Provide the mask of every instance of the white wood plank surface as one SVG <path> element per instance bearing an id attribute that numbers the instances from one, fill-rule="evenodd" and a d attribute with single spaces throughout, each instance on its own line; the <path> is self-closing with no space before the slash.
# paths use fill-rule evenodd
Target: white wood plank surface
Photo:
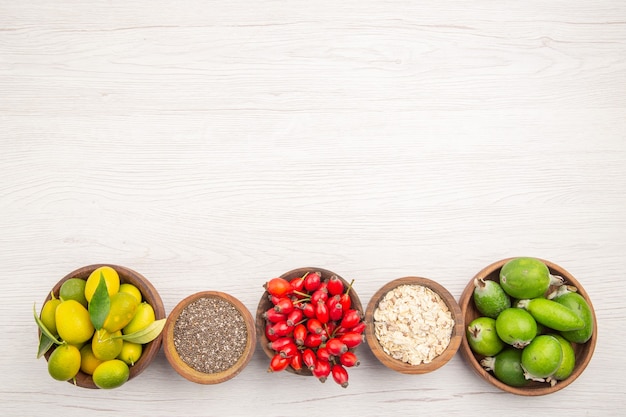
<path id="1" fill-rule="evenodd" d="M 0 415 L 246 415 L 269 416 L 338 414 L 342 416 L 419 415 L 625 415 L 622 353 L 626 342 L 623 284 L 626 224 L 626 3 L 618 0 L 527 2 L 295 1 L 82 1 L 0 1 L 0 266 L 0 335 Z M 177 376 L 161 352 L 148 370 L 117 391 L 85 390 L 49 378 L 44 360 L 36 360 L 36 327 L 31 313 L 58 279 L 80 266 L 102 262 L 125 265 L 146 275 L 159 291 L 168 313 L 183 297 L 200 290 L 220 290 L 239 298 L 254 314 L 265 280 L 299 266 L 319 266 L 356 280 L 355 288 L 364 304 L 387 281 L 412 274 L 440 281 L 457 299 L 472 276 L 490 262 L 517 255 L 539 256 L 557 263 L 577 277 L 592 297 L 600 327 L 595 357 L 578 381 L 553 395 L 530 399 L 503 393 L 476 377 L 458 354 L 443 368 L 426 375 L 401 375 L 382 367 L 365 345 L 358 350 L 362 366 L 351 371 L 348 389 L 287 374 L 266 374 L 268 362 L 259 347 L 247 368 L 237 378 L 216 386 L 195 385 Z"/>

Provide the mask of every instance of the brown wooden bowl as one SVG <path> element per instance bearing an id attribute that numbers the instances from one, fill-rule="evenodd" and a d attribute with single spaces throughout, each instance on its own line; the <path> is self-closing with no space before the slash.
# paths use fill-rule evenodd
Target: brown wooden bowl
<path id="1" fill-rule="evenodd" d="M 395 371 L 406 374 L 422 374 L 431 372 L 445 365 L 455 354 L 459 348 L 464 330 L 464 326 L 463 317 L 460 309 L 454 297 L 442 286 L 436 282 L 426 278 L 418 277 L 405 277 L 396 279 L 386 284 L 375 293 L 368 304 L 365 315 L 366 327 L 366 340 L 374 356 L 385 366 Z M 418 285 L 426 287 L 438 294 L 445 303 L 451 313 L 454 323 L 449 344 L 444 351 L 430 362 L 417 365 L 413 365 L 394 358 L 385 352 L 375 334 L 374 327 L 374 313 L 377 308 L 380 301 L 389 291 L 401 285 Z"/>
<path id="2" fill-rule="evenodd" d="M 249 310 L 236 298 L 228 294 L 217 291 L 203 291 L 191 295 L 179 302 L 169 315 L 163 332 L 164 336 L 164 352 L 168 361 L 175 371 L 187 380 L 200 384 L 216 384 L 224 382 L 238 375 L 247 365 L 253 356 L 256 343 L 256 335 L 254 325 L 254 320 Z M 202 298 L 218 298 L 228 302 L 241 314 L 245 323 L 247 337 L 245 346 L 242 354 L 236 362 L 229 368 L 223 371 L 211 373 L 203 372 L 195 369 L 184 361 L 179 354 L 176 348 L 174 340 L 175 325 L 181 314 L 185 308 L 195 301 Z"/>
<path id="3" fill-rule="evenodd" d="M 272 307 L 272 303 L 269 299 L 269 294 L 266 290 L 262 296 L 257 307 L 256 318 L 256 327 L 257 337 L 263 350 L 270 360 L 276 353 L 268 346 L 269 341 L 265 332 L 266 321 L 262 314 Z M 321 273 L 321 280 L 323 281 L 335 275 L 344 283 L 346 289 L 350 283 L 337 274 L 329 270 L 313 267 L 302 267 L 284 273 L 280 277 L 288 281 L 304 276 L 305 274 L 317 271 Z M 363 310 L 361 302 L 354 288 L 351 288 L 349 293 L 351 301 L 351 308 L 359 311 L 363 317 Z M 312 376 L 312 372 L 307 368 L 303 366 L 301 370 L 297 371 L 290 366 L 286 368 L 287 371 L 298 375 L 307 376 Z M 351 351 L 357 350 L 354 347 Z"/>
<path id="4" fill-rule="evenodd" d="M 116 270 L 120 279 L 120 283 L 128 283 L 133 285 L 139 289 L 144 300 L 152 306 L 157 320 L 165 318 L 165 312 L 163 303 L 159 294 L 147 278 L 135 271 L 123 266 L 108 264 L 93 264 L 78 269 L 69 273 L 63 278 L 53 287 L 52 291 L 58 299 L 60 289 L 63 283 L 71 278 L 78 278 L 86 280 L 93 271 L 102 266 L 109 266 Z M 137 376 L 147 368 L 157 354 L 161 346 L 162 340 L 162 334 L 144 346 L 142 354 L 140 358 L 134 365 L 129 367 L 130 371 L 129 380 Z M 76 377 L 76 385 L 85 388 L 98 389 L 90 375 L 79 371 Z M 46 361 L 54 349 L 54 345 L 45 355 Z M 48 294 L 43 304 L 51 299 L 51 294 Z"/>
<path id="5" fill-rule="evenodd" d="M 591 338 L 585 344 L 573 344 L 576 358 L 576 364 L 571 376 L 553 386 L 544 382 L 537 382 L 531 381 L 526 387 L 513 387 L 505 384 L 497 379 L 492 373 L 487 371 L 481 366 L 480 361 L 484 356 L 475 354 L 470 347 L 464 331 L 460 350 L 464 359 L 480 377 L 501 390 L 511 393 L 524 396 L 537 396 L 549 394 L 563 389 L 579 377 L 589 363 L 593 354 L 597 340 L 597 323 L 594 309 L 588 294 L 582 286 L 571 274 L 561 267 L 549 261 L 539 259 L 547 265 L 551 274 L 563 277 L 567 285 L 575 286 L 580 294 L 590 306 L 593 316 L 594 330 Z M 476 318 L 480 317 L 481 313 L 477 310 L 473 301 L 474 280 L 479 278 L 499 282 L 499 273 L 504 264 L 513 258 L 506 258 L 489 265 L 477 273 L 469 282 L 462 294 L 459 302 L 465 320 L 468 324 Z M 553 291 L 552 286 L 547 293 Z"/>

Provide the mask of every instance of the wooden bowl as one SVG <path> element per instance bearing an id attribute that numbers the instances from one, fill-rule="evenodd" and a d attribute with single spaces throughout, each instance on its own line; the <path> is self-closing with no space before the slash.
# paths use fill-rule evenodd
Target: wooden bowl
<path id="1" fill-rule="evenodd" d="M 366 326 L 366 340 L 374 356 L 385 366 L 395 371 L 406 374 L 422 374 L 431 372 L 445 365 L 455 354 L 459 348 L 464 330 L 463 316 L 455 298 L 442 286 L 436 282 L 426 278 L 416 277 L 405 277 L 396 279 L 386 284 L 375 293 L 368 304 L 365 316 Z M 385 352 L 375 334 L 374 314 L 382 298 L 391 290 L 401 285 L 417 285 L 426 287 L 438 294 L 447 307 L 454 322 L 449 343 L 445 350 L 430 362 L 414 365 L 394 358 Z"/>
<path id="2" fill-rule="evenodd" d="M 265 333 L 266 321 L 262 314 L 273 306 L 269 298 L 269 294 L 266 290 L 262 296 L 257 307 L 256 318 L 256 327 L 257 337 L 263 350 L 270 360 L 276 353 L 268 346 L 269 341 Z M 312 267 L 302 267 L 284 273 L 280 277 L 288 281 L 304 276 L 305 274 L 317 271 L 321 273 L 322 282 L 335 274 L 343 283 L 346 289 L 350 283 L 336 273 L 325 269 Z M 351 308 L 357 310 L 363 315 L 363 309 L 359 298 L 354 288 L 351 288 L 349 293 L 351 301 Z M 312 372 L 307 368 L 303 366 L 301 370 L 295 371 L 290 365 L 286 369 L 287 371 L 298 375 L 307 376 L 312 376 Z M 353 351 L 357 348 L 349 349 Z"/>
<path id="3" fill-rule="evenodd" d="M 162 300 L 159 294 L 147 278 L 137 272 L 123 266 L 108 264 L 93 264 L 78 269 L 69 273 L 63 278 L 53 287 L 52 291 L 58 299 L 60 289 L 63 283 L 71 278 L 78 278 L 86 280 L 93 271 L 102 266 L 109 266 L 116 270 L 120 279 L 120 283 L 128 283 L 133 285 L 139 289 L 145 301 L 153 307 L 156 320 L 165 318 L 165 312 Z M 129 367 L 130 371 L 129 380 L 137 376 L 147 368 L 157 354 L 161 346 L 162 340 L 162 334 L 144 346 L 142 354 L 140 358 L 134 365 Z M 91 375 L 79 371 L 76 377 L 76 385 L 81 387 L 94 389 L 98 388 L 93 381 Z M 48 359 L 54 348 L 53 346 L 44 356 Z M 51 299 L 51 295 L 49 293 L 44 302 L 44 303 Z"/>
<path id="4" fill-rule="evenodd" d="M 164 336 L 164 352 L 168 361 L 175 371 L 188 380 L 200 384 L 216 384 L 224 382 L 234 377 L 242 371 L 252 358 L 256 342 L 256 335 L 254 327 L 254 320 L 249 310 L 236 298 L 228 294 L 217 291 L 203 291 L 191 295 L 179 302 L 169 315 L 163 332 Z M 233 365 L 223 371 L 207 372 L 200 371 L 191 366 L 182 359 L 175 345 L 175 329 L 176 323 L 181 315 L 189 305 L 203 298 L 209 299 L 214 298 L 220 299 L 229 303 L 233 306 L 242 317 L 245 324 L 247 337 L 242 353 Z"/>
<path id="5" fill-rule="evenodd" d="M 483 368 L 479 361 L 484 357 L 476 354 L 471 350 L 464 331 L 460 350 L 464 359 L 480 377 L 501 390 L 511 393 L 524 396 L 537 396 L 549 394 L 563 389 L 579 377 L 591 360 L 597 339 L 597 325 L 595 312 L 588 294 L 582 286 L 571 274 L 561 267 L 549 261 L 539 259 L 547 265 L 551 274 L 563 277 L 567 285 L 574 285 L 589 305 L 593 314 L 594 331 L 590 340 L 583 344 L 573 344 L 576 358 L 576 364 L 571 376 L 553 386 L 547 383 L 531 381 L 526 387 L 513 387 L 505 384 L 497 379 L 494 375 Z M 506 258 L 489 265 L 477 273 L 469 282 L 462 294 L 459 302 L 466 324 L 470 322 L 481 315 L 476 308 L 473 301 L 474 280 L 479 278 L 499 282 L 499 273 L 504 264 L 513 258 Z M 548 293 L 554 289 L 550 288 Z"/>

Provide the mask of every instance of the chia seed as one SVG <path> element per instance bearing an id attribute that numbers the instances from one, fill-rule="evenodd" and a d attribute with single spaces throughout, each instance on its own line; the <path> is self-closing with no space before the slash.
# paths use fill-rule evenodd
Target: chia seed
<path id="1" fill-rule="evenodd" d="M 217 297 L 205 297 L 193 301 L 182 310 L 175 324 L 173 334 L 174 344 L 178 354 L 185 363 L 197 371 L 210 374 L 225 371 L 234 365 L 239 359 L 243 355 L 247 340 L 247 331 L 244 316 L 229 302 Z"/>

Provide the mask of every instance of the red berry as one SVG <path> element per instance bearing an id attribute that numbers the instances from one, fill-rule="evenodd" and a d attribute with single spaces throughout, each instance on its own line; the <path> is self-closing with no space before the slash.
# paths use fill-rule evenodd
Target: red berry
<path id="1" fill-rule="evenodd" d="M 329 314 L 328 307 L 325 302 L 320 300 L 317 304 L 316 306 L 315 313 L 316 318 L 323 324 L 328 323 L 329 319 Z"/>
<path id="2" fill-rule="evenodd" d="M 270 332 L 272 325 L 271 323 L 267 323 L 265 329 L 265 334 L 269 341 L 271 342 L 277 340 L 280 336 L 275 334 L 272 332 Z"/>
<path id="3" fill-rule="evenodd" d="M 348 374 L 344 367 L 343 366 L 339 364 L 334 364 L 336 365 L 333 365 L 331 370 L 332 376 L 335 382 L 345 388 L 348 386 Z"/>
<path id="4" fill-rule="evenodd" d="M 293 326 L 289 326 L 285 321 L 274 324 L 271 327 L 268 331 L 269 334 L 276 335 L 280 337 L 286 336 L 288 334 L 293 330 Z"/>
<path id="5" fill-rule="evenodd" d="M 339 356 L 349 350 L 345 343 L 343 343 L 340 339 L 336 338 L 332 338 L 326 342 L 326 347 L 331 355 L 338 356 Z"/>
<path id="6" fill-rule="evenodd" d="M 292 292 L 292 287 L 290 283 L 286 280 L 282 278 L 273 278 L 266 283 L 265 287 L 269 294 L 280 298 L 286 296 Z"/>
<path id="7" fill-rule="evenodd" d="M 339 340 L 345 344 L 348 348 L 353 348 L 361 344 L 363 340 L 363 337 L 361 333 L 353 332 L 348 332 L 343 335 L 339 337 Z"/>
<path id="8" fill-rule="evenodd" d="M 304 316 L 310 319 L 315 317 L 315 308 L 313 304 L 309 303 L 303 303 L 302 308 L 302 309 Z"/>
<path id="9" fill-rule="evenodd" d="M 292 326 L 298 323 L 302 320 L 303 316 L 303 311 L 300 309 L 296 308 L 288 315 L 286 320 L 288 324 Z"/>
<path id="10" fill-rule="evenodd" d="M 279 299 L 277 303 L 274 307 L 275 310 L 280 313 L 287 315 L 291 313 L 294 309 L 294 307 L 293 303 L 291 299 L 286 297 L 282 297 L 284 298 Z"/>
<path id="11" fill-rule="evenodd" d="M 360 363 L 357 358 L 357 357 L 353 352 L 349 351 L 340 355 L 339 360 L 342 365 L 346 367 L 355 367 L 359 365 Z"/>
<path id="12" fill-rule="evenodd" d="M 321 360 L 330 361 L 331 355 L 326 347 L 319 347 L 317 350 L 317 356 L 318 360 Z"/>
<path id="13" fill-rule="evenodd" d="M 312 371 L 313 375 L 319 379 L 322 383 L 326 381 L 327 377 L 330 375 L 331 371 L 331 367 L 329 362 L 325 360 L 317 360 L 316 364 L 313 369 Z"/>
<path id="14" fill-rule="evenodd" d="M 281 356 L 281 355 L 277 353 L 272 357 L 268 370 L 268 372 L 278 372 L 284 370 L 289 365 L 291 361 L 289 358 L 285 358 Z"/>
<path id="15" fill-rule="evenodd" d="M 346 310 L 340 324 L 340 326 L 347 329 L 351 329 L 353 327 L 361 321 L 361 315 L 359 311 L 354 309 L 349 309 L 351 310 Z"/>
<path id="16" fill-rule="evenodd" d="M 323 331 L 323 326 L 321 322 L 317 319 L 311 319 L 307 320 L 306 325 L 307 328 L 310 333 L 321 334 Z"/>
<path id="17" fill-rule="evenodd" d="M 294 327 L 293 334 L 293 339 L 296 344 L 296 345 L 300 346 L 304 344 L 304 341 L 308 333 L 305 325 L 301 323 Z"/>
<path id="18" fill-rule="evenodd" d="M 288 317 L 284 314 L 277 312 L 274 307 L 273 307 L 269 309 L 263 314 L 264 318 L 270 322 L 275 323 L 282 321 L 285 321 Z"/>
<path id="19" fill-rule="evenodd" d="M 339 295 L 343 293 L 344 289 L 344 285 L 340 278 L 338 276 L 334 275 L 328 280 L 327 286 L 328 292 L 332 295 Z"/>
<path id="20" fill-rule="evenodd" d="M 342 319 L 343 313 L 343 308 L 340 302 L 340 296 L 334 296 L 328 299 L 327 304 L 329 312 L 329 316 L 330 320 L 334 321 L 338 321 Z"/>
<path id="21" fill-rule="evenodd" d="M 299 277 L 301 278 L 296 278 L 290 281 L 290 282 L 292 289 L 293 292 L 302 292 L 302 291 L 304 287 L 304 277 Z"/>
<path id="22" fill-rule="evenodd" d="M 350 331 L 358 333 L 363 333 L 366 327 L 366 323 L 363 321 L 360 322 L 350 329 Z"/>
<path id="23" fill-rule="evenodd" d="M 318 289 L 311 294 L 310 302 L 314 304 L 314 305 L 319 301 L 321 300 L 325 302 L 328 298 L 328 292 L 324 290 L 320 289 Z"/>
<path id="24" fill-rule="evenodd" d="M 303 363 L 308 369 L 312 371 L 314 368 L 317 361 L 316 355 L 312 349 L 305 349 L 302 353 L 302 357 Z"/>
<path id="25" fill-rule="evenodd" d="M 296 351 L 296 353 L 292 356 L 290 364 L 293 369 L 297 371 L 301 370 L 303 365 L 302 357 L 302 353 L 300 351 Z"/>
<path id="26" fill-rule="evenodd" d="M 305 338 L 304 341 L 304 346 L 308 347 L 309 348 L 315 348 L 321 345 L 326 338 L 326 336 L 321 334 L 312 333 L 308 333 Z"/>
<path id="27" fill-rule="evenodd" d="M 307 291 L 311 293 L 315 291 L 320 287 L 321 283 L 321 273 L 316 271 L 311 273 L 307 274 L 304 280 L 304 287 Z"/>
<path id="28" fill-rule="evenodd" d="M 268 347 L 273 350 L 277 352 L 279 351 L 285 346 L 293 342 L 292 338 L 288 337 L 281 337 L 277 339 L 268 343 Z"/>
<path id="29" fill-rule="evenodd" d="M 291 342 L 280 349 L 280 355 L 286 358 L 292 358 L 297 351 L 298 353 L 298 349 L 295 343 Z"/>
<path id="30" fill-rule="evenodd" d="M 341 298 L 340 301 L 342 305 L 343 311 L 346 312 L 351 308 L 351 299 L 348 293 L 343 293 L 345 294 L 342 294 L 340 298 Z"/>

